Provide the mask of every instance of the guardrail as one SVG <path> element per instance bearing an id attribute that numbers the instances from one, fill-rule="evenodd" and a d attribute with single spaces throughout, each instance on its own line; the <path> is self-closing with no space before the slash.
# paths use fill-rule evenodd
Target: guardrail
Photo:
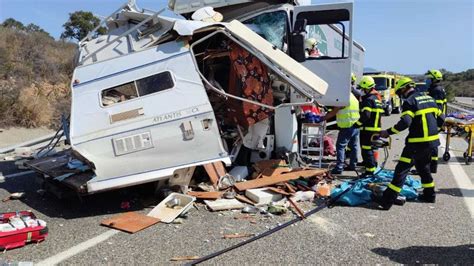
<path id="1" fill-rule="evenodd" d="M 447 106 L 447 111 L 448 113 L 455 112 L 466 112 L 464 113 L 474 114 L 473 108 L 471 107 L 467 107 L 470 109 L 465 108 L 465 106 L 460 106 L 456 103 L 448 103 Z"/>

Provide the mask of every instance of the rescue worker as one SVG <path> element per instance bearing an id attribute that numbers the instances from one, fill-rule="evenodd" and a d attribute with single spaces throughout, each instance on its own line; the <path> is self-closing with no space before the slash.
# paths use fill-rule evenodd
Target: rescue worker
<path id="1" fill-rule="evenodd" d="M 440 145 L 438 129 L 444 122 L 444 116 L 441 111 L 437 107 L 435 100 L 431 97 L 415 90 L 415 84 L 409 77 L 404 77 L 398 81 L 395 87 L 395 91 L 403 100 L 403 112 L 398 123 L 389 129 L 380 132 L 380 136 L 385 138 L 390 135 L 399 133 L 408 128 L 409 132 L 405 141 L 405 145 L 398 163 L 396 166 L 393 179 L 384 192 L 382 196 L 373 196 L 373 200 L 386 210 L 390 209 L 401 190 L 407 175 L 413 165 L 415 166 L 421 178 L 423 193 L 417 198 L 421 201 L 434 203 L 436 198 L 435 191 L 435 185 L 430 171 L 431 149 Z"/>
<path id="2" fill-rule="evenodd" d="M 363 76 L 360 81 L 358 86 L 364 93 L 360 107 L 360 119 L 356 122 L 354 126 L 360 129 L 360 144 L 362 151 L 361 151 L 365 168 L 365 175 L 373 175 L 377 167 L 377 162 L 374 155 L 374 150 L 371 144 L 373 136 L 379 134 L 381 130 L 381 117 L 384 110 L 378 94 L 375 88 L 375 82 L 373 78 L 369 76 Z"/>
<path id="3" fill-rule="evenodd" d="M 432 97 L 435 101 L 438 106 L 438 108 L 442 111 L 443 115 L 446 115 L 447 107 L 447 102 L 445 90 L 443 86 L 439 83 L 442 81 L 443 77 L 442 73 L 438 70 L 433 69 L 426 72 L 426 85 L 428 88 L 428 95 Z M 432 149 L 431 162 L 430 169 L 432 173 L 436 173 L 438 164 L 438 147 Z"/>
<path id="4" fill-rule="evenodd" d="M 319 57 L 323 55 L 319 50 L 317 46 L 318 45 L 318 41 L 314 38 L 310 38 L 305 41 L 305 52 L 306 58 L 311 57 L 315 58 Z"/>
<path id="5" fill-rule="evenodd" d="M 362 91 L 357 88 L 356 83 L 356 77 L 354 73 L 351 73 L 351 89 L 352 93 L 357 99 L 360 103 L 362 95 Z"/>
<path id="6" fill-rule="evenodd" d="M 355 96 L 351 93 L 350 94 L 349 106 L 343 107 L 334 107 L 323 119 L 327 121 L 336 115 L 336 121 L 339 128 L 339 131 L 336 143 L 336 156 L 337 160 L 336 167 L 332 170 L 331 174 L 341 174 L 343 170 L 355 170 L 357 162 L 359 135 L 359 129 L 352 126 L 360 119 L 359 108 L 359 103 Z M 346 146 L 350 149 L 349 155 L 350 161 L 349 167 L 345 169 Z"/>

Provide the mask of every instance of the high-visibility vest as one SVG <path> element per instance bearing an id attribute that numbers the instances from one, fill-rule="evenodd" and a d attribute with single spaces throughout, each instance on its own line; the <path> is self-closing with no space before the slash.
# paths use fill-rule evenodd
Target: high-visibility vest
<path id="1" fill-rule="evenodd" d="M 355 122 L 359 120 L 360 116 L 359 111 L 359 103 L 356 97 L 351 93 L 350 94 L 350 100 L 349 105 L 344 108 L 339 110 L 336 115 L 336 119 L 338 127 L 341 128 L 349 128 L 353 126 Z"/>

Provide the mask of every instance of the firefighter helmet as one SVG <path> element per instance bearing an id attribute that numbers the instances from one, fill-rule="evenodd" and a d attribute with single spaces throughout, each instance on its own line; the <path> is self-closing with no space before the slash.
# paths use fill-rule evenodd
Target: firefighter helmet
<path id="1" fill-rule="evenodd" d="M 443 75 L 442 74 L 439 70 L 433 69 L 432 70 L 428 70 L 426 74 L 424 75 L 426 75 L 430 78 L 434 80 L 441 81 L 443 79 Z"/>
<path id="2" fill-rule="evenodd" d="M 369 90 L 375 87 L 375 83 L 374 79 L 370 76 L 363 76 L 360 81 L 358 85 L 361 88 L 365 90 Z"/>
<path id="3" fill-rule="evenodd" d="M 318 41 L 314 38 L 310 38 L 306 40 L 305 43 L 305 49 L 313 49 L 318 43 Z"/>
<path id="4" fill-rule="evenodd" d="M 356 77 L 354 73 L 351 73 L 351 80 L 354 84 L 356 80 Z"/>
<path id="5" fill-rule="evenodd" d="M 399 94 L 402 91 L 400 90 L 410 85 L 412 87 L 416 86 L 415 85 L 415 84 L 411 78 L 407 77 L 402 77 L 404 78 L 399 79 L 396 84 L 395 87 L 395 93 Z"/>

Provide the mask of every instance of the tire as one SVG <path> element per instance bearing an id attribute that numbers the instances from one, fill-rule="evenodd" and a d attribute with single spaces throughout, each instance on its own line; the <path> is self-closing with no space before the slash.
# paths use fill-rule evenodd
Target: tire
<path id="1" fill-rule="evenodd" d="M 390 115 L 392 112 L 392 104 L 391 101 L 385 109 L 385 112 L 384 112 L 386 116 L 390 116 Z"/>
<path id="2" fill-rule="evenodd" d="M 443 155 L 443 160 L 445 161 L 449 161 L 451 157 L 449 153 L 447 152 L 446 151 Z"/>

